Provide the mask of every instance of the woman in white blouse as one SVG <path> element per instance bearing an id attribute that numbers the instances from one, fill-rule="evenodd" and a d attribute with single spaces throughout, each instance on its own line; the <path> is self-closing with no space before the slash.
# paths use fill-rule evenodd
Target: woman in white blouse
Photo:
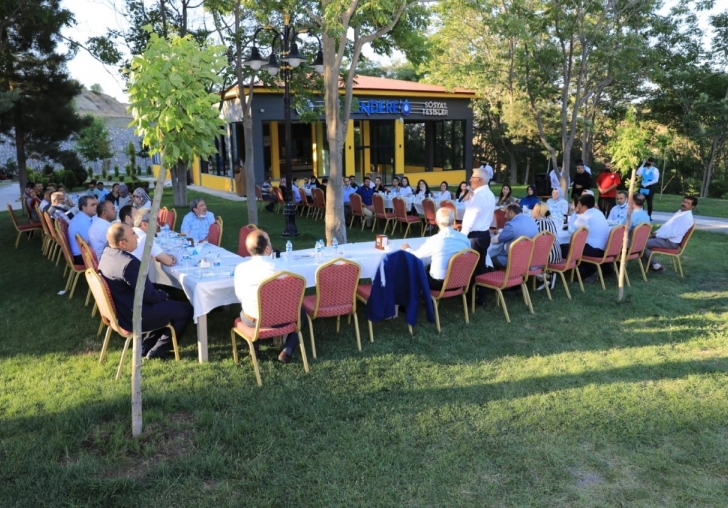
<path id="1" fill-rule="evenodd" d="M 440 186 L 440 190 L 439 199 L 442 200 L 452 200 L 453 198 L 448 188 L 448 183 L 445 181 L 443 181 Z"/>
<path id="2" fill-rule="evenodd" d="M 405 197 L 413 195 L 413 193 L 412 189 L 409 184 L 408 178 L 404 175 L 401 180 L 400 192 L 400 196 Z"/>

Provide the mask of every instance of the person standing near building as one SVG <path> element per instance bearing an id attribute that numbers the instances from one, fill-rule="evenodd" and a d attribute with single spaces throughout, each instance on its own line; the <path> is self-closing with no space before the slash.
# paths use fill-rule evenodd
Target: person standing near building
<path id="1" fill-rule="evenodd" d="M 653 158 L 649 158 L 636 170 L 636 176 L 640 176 L 642 179 L 640 185 L 640 194 L 645 195 L 647 207 L 647 212 L 651 220 L 653 208 L 653 199 L 657 185 L 659 182 L 660 173 L 659 169 L 653 166 Z"/>
<path id="2" fill-rule="evenodd" d="M 608 217 L 612 209 L 616 204 L 616 192 L 617 188 L 621 183 L 621 178 L 612 168 L 611 163 L 607 161 L 604 166 L 604 168 L 597 178 L 596 182 L 599 193 L 599 199 L 598 204 L 599 208 L 606 217 Z"/>

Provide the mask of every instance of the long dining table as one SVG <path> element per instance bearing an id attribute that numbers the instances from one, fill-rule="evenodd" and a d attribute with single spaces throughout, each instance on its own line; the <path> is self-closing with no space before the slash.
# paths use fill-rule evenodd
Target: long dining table
<path id="1" fill-rule="evenodd" d="M 236 266 L 250 259 L 210 244 L 204 243 L 197 247 L 196 253 L 188 260 L 172 266 L 165 266 L 155 262 L 150 265 L 149 278 L 153 283 L 174 287 L 183 290 L 193 307 L 193 319 L 197 326 L 198 356 L 200 362 L 206 362 L 208 358 L 208 335 L 207 316 L 209 312 L 218 307 L 239 303 L 234 286 L 234 271 Z M 374 247 L 374 241 L 342 244 L 336 253 L 333 247 L 326 247 L 320 260 L 316 260 L 314 248 L 292 251 L 290 259 L 284 256 L 275 260 L 276 267 L 283 271 L 288 271 L 305 277 L 307 287 L 314 287 L 316 283 L 316 271 L 320 265 L 337 257 L 355 261 L 361 265 L 361 278 L 368 279 L 373 278 L 383 256 L 387 253 L 401 248 L 402 244 L 407 243 L 413 248 L 417 248 L 427 239 L 423 238 L 408 238 L 410 239 L 390 240 L 388 250 L 379 250 Z M 174 239 L 157 239 L 163 248 L 174 252 L 177 244 Z M 182 253 L 178 251 L 177 259 L 182 260 Z M 202 260 L 206 267 L 202 269 L 199 265 Z M 215 261 L 219 261 L 219 266 L 214 266 Z"/>

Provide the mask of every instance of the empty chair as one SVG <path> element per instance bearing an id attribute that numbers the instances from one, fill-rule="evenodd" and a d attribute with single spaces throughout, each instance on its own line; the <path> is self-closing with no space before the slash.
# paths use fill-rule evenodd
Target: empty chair
<path id="1" fill-rule="evenodd" d="M 363 231 L 365 224 L 365 218 L 362 210 L 363 206 L 361 196 L 355 193 L 350 196 L 351 216 L 352 214 L 351 220 L 349 226 L 349 230 L 353 225 L 354 220 L 356 217 L 360 218 L 362 226 L 361 230 Z"/>
<path id="2" fill-rule="evenodd" d="M 175 209 L 173 208 L 172 208 L 167 211 L 166 218 L 166 223 L 169 227 L 171 231 L 175 230 L 177 214 Z"/>
<path id="3" fill-rule="evenodd" d="M 408 215 L 406 211 L 406 204 L 405 200 L 399 197 L 395 197 L 393 200 L 393 205 L 395 217 L 401 228 L 403 224 L 407 225 L 404 236 L 405 239 L 413 222 L 419 224 L 421 228 L 424 228 L 424 224 L 421 218 L 417 216 Z M 394 234 L 394 227 L 392 232 Z"/>
<path id="4" fill-rule="evenodd" d="M 372 227 L 373 231 L 376 227 L 377 221 L 381 219 L 381 220 L 385 221 L 385 225 L 384 229 L 383 234 L 386 234 L 389 226 L 390 221 L 395 221 L 395 227 L 396 225 L 396 219 L 394 213 L 388 212 L 386 211 L 384 203 L 384 198 L 378 194 L 374 194 L 372 198 L 373 205 L 374 211 L 374 221 Z"/>
<path id="5" fill-rule="evenodd" d="M 283 209 L 285 205 L 285 198 L 282 189 L 279 187 L 272 187 L 271 189 L 277 200 L 276 205 L 276 213 L 280 213 Z"/>
<path id="6" fill-rule="evenodd" d="M 466 294 L 468 291 L 473 274 L 481 255 L 476 251 L 472 249 L 464 249 L 451 257 L 449 262 L 445 279 L 441 290 L 430 290 L 430 294 L 434 308 L 436 323 L 438 334 L 441 330 L 438 305 L 439 300 L 458 296 L 462 296 L 465 318 L 465 322 L 469 324 L 469 319 Z"/>
<path id="7" fill-rule="evenodd" d="M 314 206 L 312 202 L 309 199 L 305 192 L 305 189 L 301 187 L 298 190 L 300 194 L 301 198 L 301 202 L 296 205 L 301 208 L 301 215 L 303 218 L 303 212 L 306 211 L 306 218 L 310 215 L 311 210 Z"/>
<path id="8" fill-rule="evenodd" d="M 581 227 L 572 234 L 570 242 L 570 247 L 568 256 L 560 262 L 548 264 L 547 272 L 554 274 L 560 274 L 568 299 L 572 299 L 565 276 L 565 272 L 572 271 L 572 282 L 574 272 L 576 273 L 580 287 L 582 292 L 584 292 L 583 282 L 577 268 L 581 260 L 588 235 L 588 231 L 586 227 Z"/>
<path id="9" fill-rule="evenodd" d="M 325 217 L 326 210 L 325 199 L 325 195 L 322 189 L 314 188 L 312 191 L 312 196 L 314 203 L 315 211 L 314 216 L 315 221 L 320 217 Z"/>
<path id="10" fill-rule="evenodd" d="M 631 240 L 629 244 L 629 248 L 626 259 L 626 264 L 631 260 L 637 259 L 644 281 L 647 281 L 645 270 L 641 258 L 645 248 L 651 232 L 651 225 L 648 223 L 644 223 L 635 227 L 632 232 Z M 625 279 L 628 286 L 631 286 L 628 275 L 627 270 L 625 265 Z"/>
<path id="11" fill-rule="evenodd" d="M 242 257 L 250 257 L 250 254 L 246 246 L 246 240 L 248 235 L 253 231 L 258 229 L 254 224 L 249 224 L 240 228 L 239 234 L 239 238 L 237 254 Z"/>
<path id="12" fill-rule="evenodd" d="M 15 228 L 17 232 L 17 235 L 15 243 L 15 248 L 17 249 L 21 237 L 24 233 L 28 235 L 28 240 L 30 239 L 35 231 L 41 230 L 41 226 L 40 222 L 36 222 L 28 224 L 19 224 L 18 220 L 11 205 L 7 203 L 7 208 L 10 213 L 11 219 Z"/>
<path id="13" fill-rule="evenodd" d="M 551 250 L 555 240 L 554 235 L 548 231 L 543 231 L 534 237 L 534 249 L 527 276 L 533 278 L 535 287 L 535 276 L 547 273 L 548 267 L 548 262 Z M 546 290 L 548 298 L 552 299 L 550 291 L 550 284 L 545 281 L 544 286 Z"/>
<path id="14" fill-rule="evenodd" d="M 221 232 L 219 224 L 216 221 L 209 226 L 207 241 L 213 245 L 220 246 L 221 238 Z"/>
<path id="15" fill-rule="evenodd" d="M 161 228 L 168 223 L 166 221 L 168 211 L 167 207 L 163 207 L 158 210 L 157 216 L 157 220 L 158 228 Z"/>
<path id="16" fill-rule="evenodd" d="M 431 198 L 427 198 L 422 201 L 424 216 L 424 223 L 431 231 L 433 227 L 437 229 L 436 212 L 436 208 L 435 203 Z M 422 236 L 424 236 L 427 228 L 422 227 Z"/>

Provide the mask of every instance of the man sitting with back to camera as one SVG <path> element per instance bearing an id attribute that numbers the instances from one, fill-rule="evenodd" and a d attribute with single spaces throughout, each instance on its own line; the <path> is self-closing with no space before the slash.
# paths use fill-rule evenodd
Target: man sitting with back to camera
<path id="1" fill-rule="evenodd" d="M 576 219 L 568 225 L 571 234 L 581 227 L 586 227 L 588 231 L 586 243 L 584 247 L 583 254 L 587 256 L 602 257 L 608 242 L 610 233 L 610 228 L 604 215 L 599 209 L 595 207 L 596 202 L 593 195 L 585 193 L 578 198 L 576 208 Z M 581 263 L 578 267 L 581 276 L 585 282 L 595 282 L 598 276 L 596 266 L 591 263 Z M 612 274 L 614 270 L 610 262 L 601 266 L 604 275 Z M 561 250 L 565 258 L 568 254 L 568 245 L 564 245 Z"/>
<path id="2" fill-rule="evenodd" d="M 427 275 L 429 289 L 437 291 L 442 288 L 447 272 L 449 262 L 453 255 L 464 249 L 470 248 L 470 241 L 467 236 L 453 229 L 455 218 L 453 211 L 448 208 L 439 208 L 436 213 L 436 219 L 439 229 L 438 233 L 428 238 L 418 249 L 413 251 L 406 242 L 401 247 L 421 259 L 430 258 L 431 262 Z"/>
<path id="3" fill-rule="evenodd" d="M 133 325 L 133 310 L 134 294 L 141 264 L 139 260 L 131 254 L 137 247 L 137 235 L 131 227 L 122 223 L 115 223 L 110 226 L 107 232 L 107 239 L 109 246 L 104 249 L 99 264 L 99 271 L 108 284 L 116 311 L 120 327 L 131 332 Z M 142 342 L 142 355 L 149 359 L 157 358 L 165 359 L 172 348 L 171 336 L 165 330 L 166 325 L 170 323 L 174 329 L 178 340 L 193 316 L 193 308 L 189 303 L 170 300 L 166 292 L 156 289 L 147 277 L 145 283 L 141 313 L 143 332 L 152 332 Z"/>
<path id="4" fill-rule="evenodd" d="M 515 203 L 507 205 L 505 212 L 506 222 L 502 231 L 498 234 L 492 236 L 491 243 L 499 245 L 496 251 L 489 251 L 495 268 L 505 268 L 507 264 L 510 245 L 517 239 L 522 236 L 533 238 L 539 233 L 537 224 L 530 214 L 524 214 L 520 205 Z"/>

